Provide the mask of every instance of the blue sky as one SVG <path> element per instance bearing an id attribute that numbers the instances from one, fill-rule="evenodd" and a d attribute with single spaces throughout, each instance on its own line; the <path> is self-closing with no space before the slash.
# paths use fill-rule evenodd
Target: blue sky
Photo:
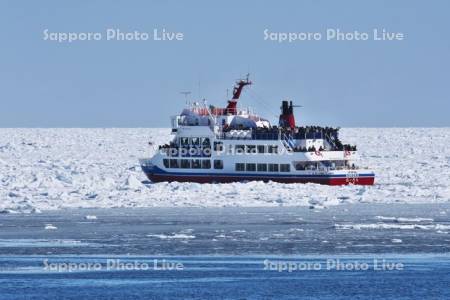
<path id="1" fill-rule="evenodd" d="M 289 99 L 304 107 L 296 110 L 297 123 L 360 127 L 423 126 L 450 126 L 450 22 L 449 1 L 169 1 L 18 1 L 0 0 L 0 35 L 2 40 L 0 50 L 0 127 L 169 127 L 169 116 L 180 111 L 185 101 L 180 91 L 191 90 L 193 100 L 205 97 L 210 104 L 223 105 L 226 101 L 226 92 L 240 76 L 249 72 L 254 83 L 250 91 L 245 91 L 240 102 L 274 121 L 282 99 Z M 184 33 L 184 40 L 175 42 L 145 41 L 92 41 L 60 43 L 43 40 L 43 30 L 48 28 L 50 32 L 103 32 L 108 28 L 117 28 L 123 31 L 151 32 L 155 28 Z M 372 32 L 373 28 L 405 33 L 404 41 L 308 41 L 285 43 L 264 40 L 264 29 L 274 32 L 323 32 L 328 28 L 339 28 L 343 31 Z"/>

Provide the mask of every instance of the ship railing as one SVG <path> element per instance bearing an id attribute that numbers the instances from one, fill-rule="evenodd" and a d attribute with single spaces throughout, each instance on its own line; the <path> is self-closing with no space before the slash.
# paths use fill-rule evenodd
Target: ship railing
<path id="1" fill-rule="evenodd" d="M 358 170 L 363 169 L 367 170 L 369 168 L 367 167 L 361 167 L 357 166 L 353 167 L 348 166 L 344 167 L 343 166 L 331 167 L 327 167 L 321 166 L 319 167 L 311 167 L 303 168 L 299 167 L 295 169 L 298 170 L 304 171 L 302 170 L 309 171 L 338 171 L 349 170 L 347 171 L 354 170 Z"/>
<path id="2" fill-rule="evenodd" d="M 212 151 L 210 146 L 196 146 L 190 145 L 188 146 L 170 147 L 161 149 L 162 153 L 169 157 L 211 157 Z"/>
<path id="3" fill-rule="evenodd" d="M 294 137 L 297 139 L 324 139 L 324 135 L 327 134 L 322 131 L 312 131 L 310 132 L 298 132 L 294 134 Z"/>
<path id="4" fill-rule="evenodd" d="M 216 139 L 229 140 L 285 140 L 288 145 L 293 149 L 296 149 L 294 139 L 323 139 L 327 141 L 330 145 L 332 149 L 339 149 L 336 138 L 333 139 L 330 134 L 325 133 L 324 131 L 301 133 L 284 133 L 280 131 L 265 131 L 253 130 L 241 130 L 221 131 L 216 134 Z"/>
<path id="5" fill-rule="evenodd" d="M 338 146 L 337 146 L 335 141 L 332 139 L 330 135 L 326 134 L 325 135 L 325 140 L 329 143 L 333 150 L 334 149 L 338 149 Z"/>
<path id="6" fill-rule="evenodd" d="M 292 152 L 295 148 L 295 144 L 293 140 L 290 136 L 286 134 L 282 134 L 282 142 L 283 144 L 289 152 Z"/>
<path id="7" fill-rule="evenodd" d="M 329 167 L 330 170 L 352 170 L 365 169 L 369 169 L 366 167 L 361 167 L 354 165 L 356 166 L 342 166 L 331 168 L 333 167 Z"/>
<path id="8" fill-rule="evenodd" d="M 244 134 L 229 132 L 220 132 L 216 135 L 216 139 L 231 140 L 279 140 L 281 135 L 277 132 L 262 132 L 252 131 L 248 131 Z"/>

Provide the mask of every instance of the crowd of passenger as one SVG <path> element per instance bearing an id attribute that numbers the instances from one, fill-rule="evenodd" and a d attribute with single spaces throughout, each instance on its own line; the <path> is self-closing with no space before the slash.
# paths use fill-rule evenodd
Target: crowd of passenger
<path id="1" fill-rule="evenodd" d="M 262 128 L 255 128 L 252 130 L 255 137 L 267 135 L 271 135 L 278 136 L 279 133 L 282 133 L 293 139 L 330 139 L 334 141 L 338 139 L 338 134 L 339 128 L 325 127 L 315 126 L 295 127 L 294 129 L 283 127 L 273 126 L 269 128 L 264 127 Z M 230 126 L 227 130 L 231 130 Z M 238 128 L 242 130 L 244 128 Z"/>
<path id="2" fill-rule="evenodd" d="M 326 149 L 321 146 L 317 148 L 314 145 L 309 147 L 304 147 L 298 146 L 293 148 L 294 153 L 295 152 L 318 152 L 325 151 Z M 333 151 L 357 151 L 356 145 L 344 144 L 343 144 L 338 140 L 335 148 L 331 149 Z M 159 150 L 173 149 L 177 149 L 180 147 L 171 141 L 170 144 L 166 144 L 162 145 L 159 146 Z"/>
<path id="3" fill-rule="evenodd" d="M 337 140 L 338 138 L 338 134 L 339 128 L 326 127 L 316 126 L 307 126 L 303 127 L 296 127 L 293 131 L 293 135 L 295 139 L 316 139 L 320 138 L 325 139 L 330 138 L 328 139 Z"/>
<path id="4" fill-rule="evenodd" d="M 233 130 L 251 130 L 251 138 L 257 140 L 275 140 L 279 139 L 281 134 L 285 138 L 292 140 L 315 139 L 325 139 L 331 147 L 330 151 L 355 151 L 357 150 L 355 145 L 344 144 L 339 140 L 338 135 L 339 128 L 315 126 L 308 126 L 291 128 L 272 126 L 269 128 L 265 127 L 251 128 L 245 128 L 242 124 L 238 127 L 230 126 L 223 127 L 223 131 L 226 132 Z M 325 148 L 321 146 L 317 148 L 314 146 L 306 147 L 299 146 L 293 147 L 293 151 L 298 152 L 320 152 L 326 150 Z M 158 147 L 161 149 L 178 148 L 179 146 L 172 142 Z"/>
<path id="5" fill-rule="evenodd" d="M 288 135 L 293 138 L 298 139 L 313 139 L 324 138 L 327 136 L 334 140 L 338 140 L 338 134 L 339 128 L 315 126 L 295 127 L 295 128 L 272 126 L 270 128 L 266 127 L 261 127 L 253 128 L 247 127 L 242 124 L 235 126 L 229 125 L 222 128 L 223 132 L 228 132 L 232 130 L 252 130 L 254 135 L 278 135 L 279 133 L 283 133 Z"/>
<path id="6" fill-rule="evenodd" d="M 294 153 L 295 152 L 319 152 L 327 150 L 321 146 L 317 148 L 313 145 L 314 146 L 306 147 L 302 147 L 300 146 L 293 148 Z M 330 149 L 332 151 L 357 151 L 357 149 L 355 145 L 343 144 L 345 145 L 340 144 L 340 146 Z"/>
<path id="7" fill-rule="evenodd" d="M 321 146 L 318 148 L 314 147 L 316 146 L 304 147 L 298 146 L 293 149 L 295 153 L 296 152 L 311 152 L 324 151 L 325 149 Z"/>

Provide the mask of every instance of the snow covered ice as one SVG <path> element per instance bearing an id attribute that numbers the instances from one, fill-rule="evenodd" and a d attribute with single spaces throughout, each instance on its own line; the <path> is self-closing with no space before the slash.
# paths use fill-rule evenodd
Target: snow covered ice
<path id="1" fill-rule="evenodd" d="M 39 212 L 43 210 L 67 208 L 180 206 L 283 206 L 303 205 L 317 208 L 344 203 L 355 203 L 359 202 L 380 203 L 402 202 L 409 203 L 437 203 L 450 201 L 450 128 L 374 128 L 366 129 L 354 128 L 341 130 L 341 139 L 346 143 L 357 144 L 362 159 L 361 164 L 374 170 L 376 174 L 375 186 L 328 186 L 313 184 L 288 184 L 255 182 L 222 184 L 172 183 L 146 183 L 146 178 L 140 168 L 138 158 L 151 156 L 159 144 L 167 143 L 170 139 L 170 129 L 137 129 L 0 129 L 0 212 Z"/>

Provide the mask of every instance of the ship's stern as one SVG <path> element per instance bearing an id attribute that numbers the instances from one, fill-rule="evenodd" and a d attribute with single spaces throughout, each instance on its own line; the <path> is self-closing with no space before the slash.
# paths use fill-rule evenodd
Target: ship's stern
<path id="1" fill-rule="evenodd" d="M 331 172 L 330 177 L 328 183 L 330 185 L 374 185 L 375 181 L 375 173 L 370 170 L 347 170 L 343 172 L 339 171 Z"/>

